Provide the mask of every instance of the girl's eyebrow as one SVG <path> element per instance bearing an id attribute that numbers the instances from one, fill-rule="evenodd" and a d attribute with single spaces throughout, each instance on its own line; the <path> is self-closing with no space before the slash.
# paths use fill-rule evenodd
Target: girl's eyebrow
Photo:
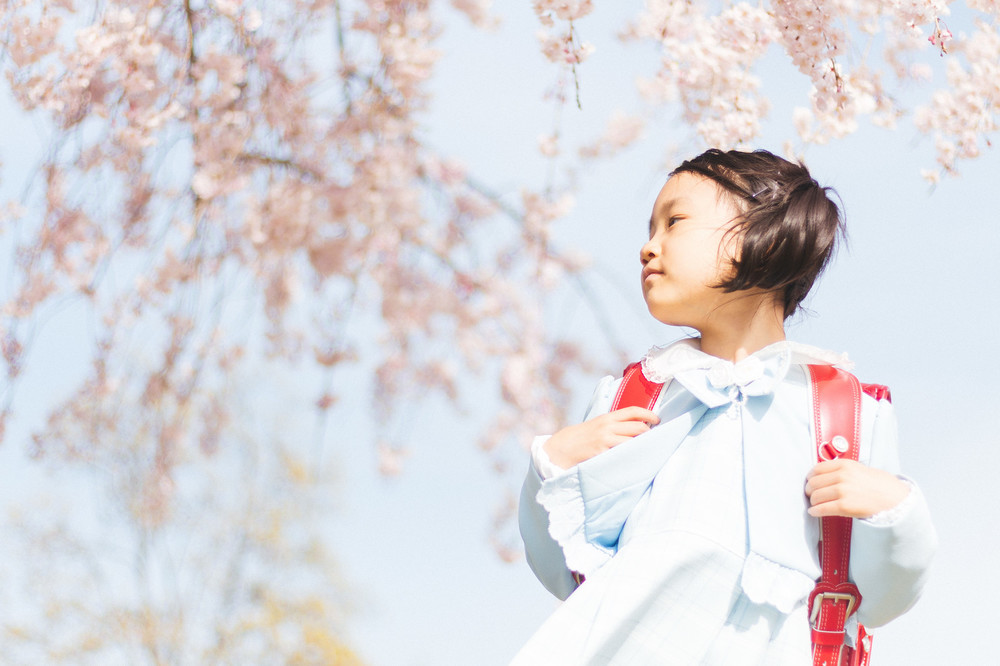
<path id="1" fill-rule="evenodd" d="M 688 199 L 682 196 L 680 197 L 672 198 L 665 201 L 660 205 L 654 209 L 649 221 L 649 232 L 652 233 L 655 217 L 656 219 L 657 214 L 662 215 L 664 211 L 669 210 L 679 205 L 687 203 Z"/>

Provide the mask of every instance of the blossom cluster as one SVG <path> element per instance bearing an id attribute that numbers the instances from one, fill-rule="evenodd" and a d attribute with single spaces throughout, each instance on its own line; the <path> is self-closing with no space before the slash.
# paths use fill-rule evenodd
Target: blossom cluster
<path id="1" fill-rule="evenodd" d="M 604 131 L 596 141 L 582 147 L 579 152 L 582 158 L 608 157 L 629 146 L 641 137 L 646 122 L 640 117 L 627 114 L 620 110 L 615 110 L 608 119 Z"/>
<path id="2" fill-rule="evenodd" d="M 948 60 L 946 71 L 948 87 L 935 91 L 927 104 L 919 106 L 915 112 L 914 122 L 921 131 L 933 135 L 937 152 L 938 168 L 924 170 L 925 177 L 933 183 L 943 173 L 955 173 L 957 160 L 977 158 L 984 147 L 991 145 L 989 137 L 998 130 L 998 112 L 995 100 L 1000 100 L 1000 59 L 996 58 L 1000 50 L 1000 37 L 994 24 L 979 20 L 972 35 L 954 47 L 954 55 L 964 58 L 964 63 L 956 57 Z"/>
<path id="3" fill-rule="evenodd" d="M 727 148 L 751 145 L 761 134 L 761 123 L 771 109 L 756 72 L 764 56 L 778 47 L 804 77 L 807 104 L 793 109 L 791 120 L 800 140 L 820 144 L 855 132 L 861 119 L 893 129 L 906 111 L 898 99 L 914 82 L 927 87 L 937 68 L 932 56 L 947 57 L 945 84 L 929 96 L 929 102 L 918 106 L 914 119 L 917 130 L 934 136 L 939 170 L 925 172 L 932 179 L 955 171 L 955 160 L 975 158 L 995 130 L 994 103 L 990 89 L 997 52 L 991 40 L 1000 11 L 994 1 L 974 0 L 965 4 L 980 18 L 965 19 L 975 27 L 971 36 L 953 34 L 947 23 L 956 6 L 943 0 L 841 0 L 834 2 L 775 0 L 766 3 L 647 0 L 640 14 L 622 33 L 623 39 L 655 42 L 663 53 L 655 76 L 638 79 L 638 90 L 654 107 L 678 105 L 682 118 L 708 146 Z M 569 15 L 584 3 L 534 3 L 550 23 L 558 5 Z M 560 45 L 550 37 L 542 47 L 549 59 L 559 62 Z"/>
<path id="4" fill-rule="evenodd" d="M 712 146 L 729 147 L 747 142 L 760 133 L 760 121 L 770 106 L 760 92 L 760 80 L 752 71 L 752 64 L 761 57 L 776 36 L 772 17 L 761 8 L 738 2 L 713 16 L 697 3 L 676 3 L 663 0 L 649 0 L 645 10 L 623 35 L 629 39 L 654 39 L 662 45 L 660 68 L 652 79 L 640 80 L 639 87 L 644 96 L 654 102 L 678 102 L 681 106 L 684 120 L 692 125 L 705 142 Z"/>
<path id="5" fill-rule="evenodd" d="M 472 23 L 479 27 L 488 29 L 498 26 L 499 19 L 490 13 L 493 4 L 493 0 L 451 0 L 452 7 L 465 14 Z"/>
<path id="6" fill-rule="evenodd" d="M 592 13 L 594 8 L 592 0 L 571 0 L 567 1 L 545 0 L 533 0 L 532 6 L 535 13 L 543 27 L 537 32 L 542 54 L 550 61 L 570 70 L 576 89 L 576 104 L 580 107 L 579 88 L 576 66 L 586 60 L 594 51 L 593 44 L 579 40 L 575 22 Z M 560 91 L 556 96 L 560 103 L 565 100 L 565 94 Z M 543 146 L 542 153 L 548 155 L 553 153 L 547 153 Z"/>

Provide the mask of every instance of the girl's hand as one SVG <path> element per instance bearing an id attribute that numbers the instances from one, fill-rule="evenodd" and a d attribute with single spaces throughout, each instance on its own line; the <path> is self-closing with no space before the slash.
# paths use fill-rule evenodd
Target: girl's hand
<path id="1" fill-rule="evenodd" d="M 909 494 L 909 486 L 894 475 L 884 471 L 866 466 L 854 460 L 837 459 L 818 463 L 808 474 L 805 491 L 810 500 L 809 514 L 814 517 L 841 516 L 856 518 L 867 518 L 898 505 Z"/>
<path id="2" fill-rule="evenodd" d="M 648 430 L 659 422 L 659 417 L 650 410 L 634 406 L 617 410 L 578 424 L 561 429 L 549 438 L 543 446 L 545 452 L 554 464 L 564 469 L 572 467 Z"/>

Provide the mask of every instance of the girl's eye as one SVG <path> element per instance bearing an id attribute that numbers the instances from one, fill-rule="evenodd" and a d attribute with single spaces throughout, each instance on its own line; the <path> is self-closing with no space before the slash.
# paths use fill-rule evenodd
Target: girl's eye
<path id="1" fill-rule="evenodd" d="M 680 216 L 673 216 L 669 218 L 668 219 L 667 226 L 668 228 L 673 226 L 674 224 L 682 219 Z"/>

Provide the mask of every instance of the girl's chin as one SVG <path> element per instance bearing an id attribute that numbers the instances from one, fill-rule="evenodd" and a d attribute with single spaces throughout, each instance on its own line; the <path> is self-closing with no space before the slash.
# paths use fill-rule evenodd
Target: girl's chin
<path id="1" fill-rule="evenodd" d="M 676 313 L 654 303 L 652 304 L 647 301 L 647 308 L 653 318 L 661 323 L 672 326 L 692 326 L 685 319 Z"/>

